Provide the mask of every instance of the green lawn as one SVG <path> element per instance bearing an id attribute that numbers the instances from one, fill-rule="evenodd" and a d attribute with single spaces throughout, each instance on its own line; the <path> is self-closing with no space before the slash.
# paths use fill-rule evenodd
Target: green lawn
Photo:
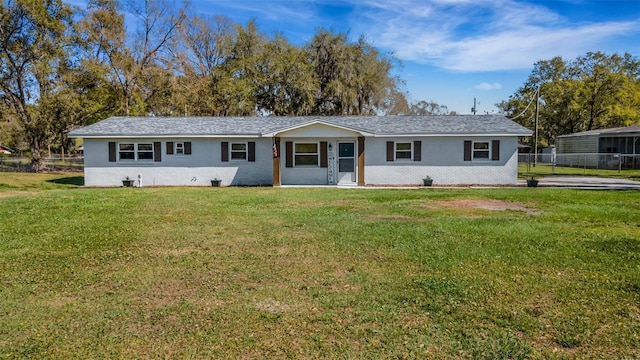
<path id="1" fill-rule="evenodd" d="M 0 174 L 0 358 L 410 358 L 463 359 L 632 358 L 640 356 L 640 192 L 531 188 L 508 189 L 401 189 L 261 188 L 134 188 L 94 189 L 75 188 L 81 179 L 60 175 Z"/>
<path id="2" fill-rule="evenodd" d="M 622 178 L 640 181 L 640 169 L 625 169 L 619 170 L 589 168 L 553 166 L 550 164 L 540 163 L 536 166 L 530 165 L 526 163 L 519 163 L 518 168 L 518 174 L 520 178 L 530 178 L 531 176 L 542 177 L 550 175 L 590 176 L 595 176 L 613 178 Z"/>

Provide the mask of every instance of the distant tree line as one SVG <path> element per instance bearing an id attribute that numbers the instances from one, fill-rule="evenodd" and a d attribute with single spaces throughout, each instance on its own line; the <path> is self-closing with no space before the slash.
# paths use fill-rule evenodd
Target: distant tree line
<path id="1" fill-rule="evenodd" d="M 110 116 L 158 116 L 341 115 L 448 113 L 445 107 L 432 102 L 408 103 L 402 80 L 391 73 L 392 67 L 398 62 L 391 56 L 381 53 L 362 37 L 354 42 L 349 41 L 347 34 L 321 29 L 303 46 L 293 46 L 280 33 L 269 37 L 259 31 L 254 21 L 241 26 L 222 16 L 202 17 L 191 14 L 187 6 L 175 7 L 173 2 L 162 0 L 144 0 L 121 3 L 117 0 L 90 0 L 86 9 L 73 8 L 61 0 L 34 1 L 30 0 L 0 0 L 0 141 L 18 149 L 29 149 L 34 171 L 41 169 L 45 152 L 53 146 L 57 151 L 68 152 L 73 145 L 66 136 L 70 129 L 96 122 Z M 128 30 L 125 13 L 134 19 L 135 28 Z"/>
<path id="2" fill-rule="evenodd" d="M 572 133 L 604 128 L 622 127 L 640 124 L 640 61 L 630 54 L 619 55 L 615 54 L 609 55 L 599 52 L 590 52 L 573 60 L 565 60 L 560 57 L 539 61 L 535 65 L 527 81 L 507 100 L 496 105 L 506 116 L 533 130 L 535 126 L 535 99 L 539 94 L 538 119 L 539 136 L 538 145 L 546 146 L 555 144 L 557 136 Z M 532 136 L 530 146 L 536 140 Z"/>

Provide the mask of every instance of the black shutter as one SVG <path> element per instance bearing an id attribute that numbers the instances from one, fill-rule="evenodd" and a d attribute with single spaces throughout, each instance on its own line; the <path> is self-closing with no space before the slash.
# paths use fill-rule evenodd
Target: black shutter
<path id="1" fill-rule="evenodd" d="M 229 160 L 229 149 L 228 151 L 229 146 L 228 142 L 221 142 L 221 161 L 224 162 L 228 162 Z"/>
<path id="2" fill-rule="evenodd" d="M 255 142 L 248 142 L 248 161 L 251 162 L 255 162 Z"/>
<path id="3" fill-rule="evenodd" d="M 492 154 L 491 156 L 493 161 L 499 161 L 500 159 L 500 140 L 492 140 Z"/>
<path id="4" fill-rule="evenodd" d="M 184 142 L 184 154 L 187 155 L 191 155 L 192 153 L 192 146 L 191 142 Z"/>
<path id="5" fill-rule="evenodd" d="M 320 167 L 323 168 L 327 168 L 328 166 L 328 158 L 327 143 L 326 141 L 324 142 L 320 142 Z"/>
<path id="6" fill-rule="evenodd" d="M 472 159 L 472 141 L 464 141 L 464 161 L 471 161 Z"/>
<path id="7" fill-rule="evenodd" d="M 116 150 L 116 142 L 110 142 L 108 143 L 108 147 L 109 155 L 108 153 L 109 161 L 110 162 L 116 162 L 117 155 Z"/>
<path id="8" fill-rule="evenodd" d="M 157 162 L 161 162 L 161 142 L 154 142 L 154 161 Z"/>
<path id="9" fill-rule="evenodd" d="M 286 159 L 285 163 L 286 163 L 285 167 L 293 167 L 293 143 L 291 142 L 286 142 L 285 145 Z"/>
<path id="10" fill-rule="evenodd" d="M 413 152 L 414 150 L 413 156 L 414 156 L 413 160 L 416 161 L 421 161 L 421 151 L 422 153 L 421 146 L 421 141 L 414 141 L 414 147 Z"/>
<path id="11" fill-rule="evenodd" d="M 174 143 L 172 142 L 166 142 L 166 154 L 169 155 L 173 155 L 174 151 Z"/>
<path id="12" fill-rule="evenodd" d="M 394 151 L 395 151 L 394 147 L 394 143 L 393 141 L 389 141 L 387 142 L 386 153 L 387 161 L 392 162 L 394 161 Z"/>

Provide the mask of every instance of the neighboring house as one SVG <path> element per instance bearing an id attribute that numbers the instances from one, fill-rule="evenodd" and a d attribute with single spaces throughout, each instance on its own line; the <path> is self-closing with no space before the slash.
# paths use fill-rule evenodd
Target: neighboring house
<path id="1" fill-rule="evenodd" d="M 594 130 L 558 136 L 556 150 L 558 156 L 557 165 L 570 165 L 578 163 L 588 167 L 611 167 L 616 168 L 619 166 L 635 168 L 640 168 L 640 125 L 634 126 Z M 610 156 L 597 155 L 599 154 L 610 154 Z M 618 157 L 619 154 L 623 156 Z"/>
<path id="2" fill-rule="evenodd" d="M 141 179 L 142 185 L 158 186 L 173 185 L 208 185 L 213 178 L 221 179 L 223 185 L 419 185 L 426 176 L 432 177 L 435 184 L 516 184 L 518 137 L 531 136 L 531 131 L 500 115 L 463 116 L 401 116 L 321 117 L 317 116 L 295 117 L 114 117 L 71 132 L 70 137 L 84 139 L 85 185 L 90 186 L 119 186 L 123 178 Z"/>

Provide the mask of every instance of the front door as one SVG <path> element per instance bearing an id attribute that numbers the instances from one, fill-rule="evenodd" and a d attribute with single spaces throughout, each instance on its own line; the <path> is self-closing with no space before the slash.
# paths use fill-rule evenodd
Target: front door
<path id="1" fill-rule="evenodd" d="M 355 169 L 356 165 L 355 150 L 355 142 L 338 142 L 338 184 L 351 184 L 356 182 L 356 174 Z"/>

